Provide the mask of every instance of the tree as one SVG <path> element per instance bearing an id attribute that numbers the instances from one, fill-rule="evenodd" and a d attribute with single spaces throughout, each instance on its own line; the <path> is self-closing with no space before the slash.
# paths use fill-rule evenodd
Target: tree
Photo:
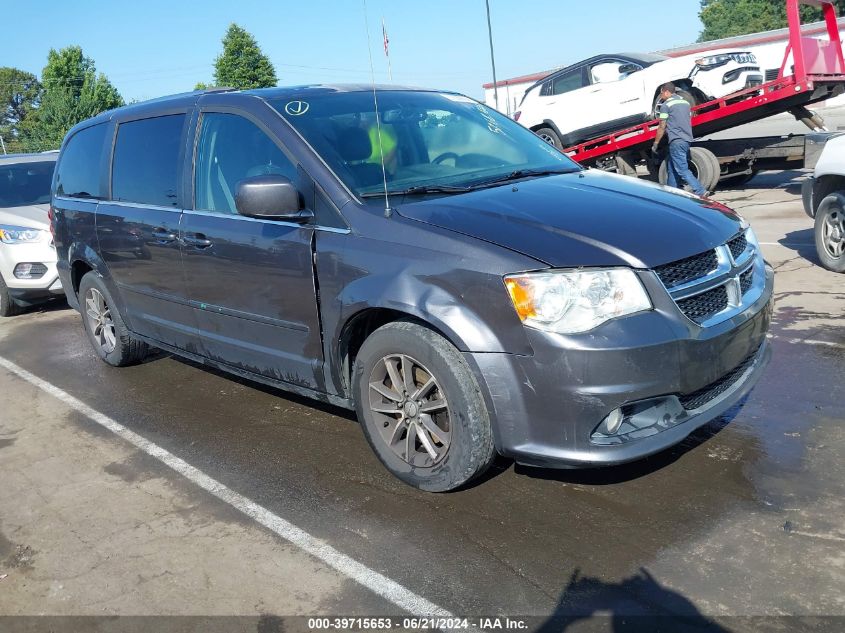
<path id="1" fill-rule="evenodd" d="M 786 6 L 785 0 L 701 0 L 701 9 L 699 16 L 704 27 L 699 38 L 700 42 L 787 27 Z M 802 22 L 819 21 L 823 17 L 819 9 L 812 7 L 801 7 Z M 833 0 L 839 16 L 845 11 L 845 0 Z"/>
<path id="2" fill-rule="evenodd" d="M 16 68 L 6 67 L 0 67 L 0 135 L 3 139 L 7 151 L 11 152 L 24 151 L 24 147 L 21 138 L 21 128 L 29 115 L 38 104 L 41 92 L 41 85 L 34 74 Z"/>
<path id="3" fill-rule="evenodd" d="M 121 106 L 125 103 L 118 91 L 102 73 L 98 74 L 93 59 L 84 56 L 80 46 L 71 46 L 58 51 L 51 49 L 48 55 L 48 61 L 42 73 L 43 94 L 39 107 L 33 112 L 35 116 L 25 132 L 32 150 L 57 148 L 69 129 L 82 120 L 92 117 L 106 110 Z"/>
<path id="4" fill-rule="evenodd" d="M 240 89 L 249 89 L 276 86 L 277 79 L 273 65 L 267 56 L 263 54 L 254 37 L 236 24 L 232 23 L 229 27 L 222 41 L 223 45 L 223 52 L 215 59 L 214 85 L 232 87 Z"/>

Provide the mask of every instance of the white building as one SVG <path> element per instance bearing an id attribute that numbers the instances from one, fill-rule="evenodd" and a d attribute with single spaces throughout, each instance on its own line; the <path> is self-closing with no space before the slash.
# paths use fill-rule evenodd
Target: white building
<path id="1" fill-rule="evenodd" d="M 722 39 L 660 51 L 657 53 L 671 57 L 701 53 L 716 49 L 733 48 L 753 52 L 765 73 L 766 81 L 774 80 L 782 63 L 789 36 L 789 29 L 776 30 Z M 503 113 L 510 115 L 517 110 L 526 90 L 537 82 L 563 66 L 535 73 L 498 81 L 495 86 L 498 90 L 499 108 Z M 827 31 L 824 21 L 802 26 L 802 33 L 807 36 L 827 39 Z M 493 82 L 482 85 L 485 91 L 484 102 L 491 107 L 496 107 Z M 845 32 L 845 16 L 838 19 L 841 37 Z M 615 51 L 595 51 L 598 53 Z"/>

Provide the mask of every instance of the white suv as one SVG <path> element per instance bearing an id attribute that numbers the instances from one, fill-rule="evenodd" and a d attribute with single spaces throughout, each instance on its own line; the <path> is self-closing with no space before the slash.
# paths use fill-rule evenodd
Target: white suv
<path id="1" fill-rule="evenodd" d="M 650 54 L 617 54 L 597 56 L 557 71 L 539 81 L 526 92 L 514 119 L 560 149 L 652 119 L 659 96 L 659 87 L 665 83 L 673 82 L 680 93 L 693 104 L 703 103 L 714 98 L 720 98 L 763 83 L 763 74 L 753 54 L 739 51 L 719 50 L 709 52 L 707 56 L 691 55 L 673 58 Z"/>
<path id="2" fill-rule="evenodd" d="M 814 230 L 816 250 L 821 264 L 829 270 L 841 273 L 845 272 L 845 134 L 840 133 L 826 134 L 807 134 L 806 141 L 805 166 L 814 168 L 813 174 L 805 180 L 802 186 L 802 194 L 805 211 L 814 221 Z"/>
<path id="3" fill-rule="evenodd" d="M 64 295 L 56 269 L 56 253 L 50 231 L 49 216 L 50 190 L 57 152 L 39 154 L 0 155 L 0 316 L 10 316 L 18 312 L 21 308 Z"/>

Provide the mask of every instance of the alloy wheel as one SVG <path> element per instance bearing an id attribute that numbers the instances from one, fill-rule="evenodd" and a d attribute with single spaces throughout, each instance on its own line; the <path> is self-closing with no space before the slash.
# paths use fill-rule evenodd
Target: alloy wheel
<path id="1" fill-rule="evenodd" d="M 87 291 L 85 300 L 86 308 L 86 316 L 90 330 L 95 340 L 105 354 L 111 353 L 116 347 L 115 329 L 111 314 L 110 309 L 101 292 L 95 288 L 91 288 Z"/>
<path id="2" fill-rule="evenodd" d="M 841 210 L 832 210 L 824 219 L 822 227 L 822 243 L 828 255 L 836 260 L 841 257 L 845 251 L 845 216 Z"/>
<path id="3" fill-rule="evenodd" d="M 406 354 L 391 354 L 382 358 L 372 369 L 369 382 L 369 407 L 381 437 L 395 455 L 412 466 L 421 467 L 432 467 L 444 458 L 450 446 L 452 429 L 448 403 L 435 376 L 421 363 Z"/>

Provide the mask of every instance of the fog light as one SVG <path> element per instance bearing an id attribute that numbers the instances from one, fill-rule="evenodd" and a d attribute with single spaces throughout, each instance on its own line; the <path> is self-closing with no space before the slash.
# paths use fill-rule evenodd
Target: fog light
<path id="1" fill-rule="evenodd" d="M 605 419 L 605 424 L 604 424 L 607 434 L 612 435 L 618 431 L 624 418 L 621 408 L 617 408 L 610 413 Z"/>
<path id="2" fill-rule="evenodd" d="M 14 269 L 13 273 L 16 278 L 21 279 L 37 279 L 42 277 L 47 271 L 46 265 L 39 263 L 19 263 Z"/>

